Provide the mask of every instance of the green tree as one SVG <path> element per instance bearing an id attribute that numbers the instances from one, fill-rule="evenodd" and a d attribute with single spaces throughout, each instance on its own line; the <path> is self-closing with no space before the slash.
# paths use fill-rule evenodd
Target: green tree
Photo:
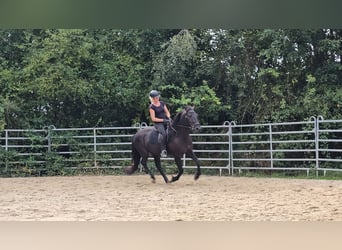
<path id="1" fill-rule="evenodd" d="M 5 127 L 5 123 L 6 125 L 5 120 L 4 107 L 2 97 L 0 100 L 0 131 L 2 131 Z"/>
<path id="2" fill-rule="evenodd" d="M 148 121 L 148 94 L 151 89 L 159 89 L 162 93 L 163 99 L 169 104 L 172 114 L 188 104 L 195 104 L 203 123 L 219 124 L 226 120 L 234 120 L 240 123 L 255 123 L 269 121 L 283 121 L 302 120 L 314 115 L 322 115 L 327 118 L 341 119 L 340 109 L 342 104 L 341 81 L 342 31 L 337 29 L 300 30 L 296 29 L 249 29 L 233 30 L 211 29 L 122 29 L 118 30 L 110 29 L 99 30 L 87 29 L 61 29 L 23 30 L 0 30 L 0 128 L 36 128 L 52 124 L 59 127 L 125 126 L 142 121 Z"/>
<path id="3" fill-rule="evenodd" d="M 195 105 L 199 113 L 206 112 L 206 115 L 201 116 L 202 121 L 206 123 L 215 123 L 218 119 L 217 113 L 230 108 L 230 106 L 223 104 L 213 88 L 209 84 L 210 77 L 205 74 L 200 74 L 197 68 L 201 66 L 203 58 L 201 49 L 198 45 L 201 41 L 201 37 L 202 33 L 196 30 L 181 30 L 162 46 L 162 50 L 158 57 L 154 60 L 154 72 L 153 85 L 161 90 L 163 94 L 170 103 L 171 108 L 176 112 L 186 105 Z M 212 72 L 205 72 L 210 74 Z"/>

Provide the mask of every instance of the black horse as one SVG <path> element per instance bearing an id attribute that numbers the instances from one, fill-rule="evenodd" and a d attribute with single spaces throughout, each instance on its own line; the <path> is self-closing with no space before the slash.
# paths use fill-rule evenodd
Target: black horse
<path id="1" fill-rule="evenodd" d="M 201 174 L 200 163 L 193 151 L 192 139 L 189 134 L 192 130 L 199 131 L 200 129 L 200 124 L 198 120 L 198 116 L 193 107 L 187 106 L 183 111 L 177 113 L 167 130 L 167 150 L 168 154 L 173 155 L 178 169 L 178 174 L 172 177 L 171 182 L 177 181 L 184 172 L 181 159 L 184 154 L 193 159 L 197 166 L 197 170 L 194 179 L 197 180 Z M 132 159 L 133 165 L 125 169 L 126 174 L 131 174 L 137 171 L 140 161 L 143 166 L 145 171 L 151 176 L 153 182 L 155 182 L 155 177 L 148 167 L 147 162 L 148 158 L 151 154 L 154 158 L 155 164 L 167 184 L 170 182 L 168 178 L 161 167 L 161 162 L 160 158 L 161 148 L 160 143 L 158 143 L 158 133 L 154 126 L 139 130 L 133 137 L 132 142 Z"/>

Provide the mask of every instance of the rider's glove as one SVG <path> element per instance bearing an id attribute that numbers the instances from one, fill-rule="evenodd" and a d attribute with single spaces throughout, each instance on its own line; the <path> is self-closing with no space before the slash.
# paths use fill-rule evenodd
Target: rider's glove
<path id="1" fill-rule="evenodd" d="M 166 124 L 172 123 L 170 122 L 173 121 L 169 118 L 165 118 L 164 120 L 163 118 L 163 122 Z"/>

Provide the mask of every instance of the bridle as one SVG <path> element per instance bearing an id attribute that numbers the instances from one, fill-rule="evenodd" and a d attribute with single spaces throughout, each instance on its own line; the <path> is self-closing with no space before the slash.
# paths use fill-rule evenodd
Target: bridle
<path id="1" fill-rule="evenodd" d="M 170 125 L 169 127 L 175 132 L 177 132 L 175 128 L 173 126 L 184 128 L 185 128 L 189 129 L 194 130 L 194 129 L 197 125 L 201 125 L 199 124 L 201 123 L 197 122 L 191 126 L 190 125 L 176 124 L 175 125 L 171 124 Z M 186 111 L 185 116 L 187 116 L 187 112 Z M 191 112 L 196 113 L 192 110 L 189 111 L 193 111 Z"/>

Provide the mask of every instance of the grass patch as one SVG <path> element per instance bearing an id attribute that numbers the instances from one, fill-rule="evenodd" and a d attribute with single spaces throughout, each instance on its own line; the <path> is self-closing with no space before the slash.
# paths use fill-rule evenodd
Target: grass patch
<path id="1" fill-rule="evenodd" d="M 334 171 L 324 173 L 324 171 L 320 171 L 319 170 L 318 175 L 315 170 L 310 170 L 308 175 L 306 171 L 286 170 L 279 170 L 275 171 L 269 170 L 243 170 L 239 173 L 234 172 L 234 176 L 262 178 L 278 178 L 299 179 L 315 179 L 336 180 L 342 180 L 342 172 L 332 172 Z"/>

